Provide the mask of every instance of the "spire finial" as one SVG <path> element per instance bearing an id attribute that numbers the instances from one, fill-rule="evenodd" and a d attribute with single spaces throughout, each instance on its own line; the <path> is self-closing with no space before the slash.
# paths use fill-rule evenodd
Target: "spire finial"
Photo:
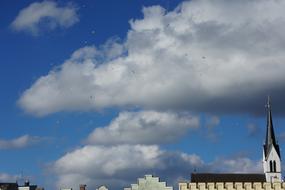
<path id="1" fill-rule="evenodd" d="M 266 108 L 270 109 L 271 107 L 271 99 L 270 95 L 268 95 L 267 100 Z"/>

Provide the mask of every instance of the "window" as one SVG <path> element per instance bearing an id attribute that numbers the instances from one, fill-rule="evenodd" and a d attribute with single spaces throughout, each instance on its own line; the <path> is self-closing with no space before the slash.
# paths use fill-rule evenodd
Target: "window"
<path id="1" fill-rule="evenodd" d="M 273 161 L 273 172 L 276 172 L 276 161 Z"/>

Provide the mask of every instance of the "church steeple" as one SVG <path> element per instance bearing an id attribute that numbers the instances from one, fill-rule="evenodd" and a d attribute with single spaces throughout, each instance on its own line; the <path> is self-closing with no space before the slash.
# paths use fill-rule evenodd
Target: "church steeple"
<path id="1" fill-rule="evenodd" d="M 267 105 L 266 103 L 267 113 L 267 125 L 266 136 L 265 143 L 264 147 L 265 157 L 267 157 L 271 146 L 274 146 L 279 156 L 280 156 L 279 146 L 276 142 L 274 130 L 273 125 L 272 115 L 271 106 L 271 101 L 270 96 L 268 96 Z"/>
<path id="2" fill-rule="evenodd" d="M 281 160 L 279 146 L 276 141 L 274 132 L 272 116 L 271 103 L 270 98 L 268 95 L 267 105 L 266 103 L 267 113 L 267 124 L 265 141 L 263 153 L 263 162 L 264 172 L 266 177 L 266 181 L 268 182 L 272 182 L 281 181 Z"/>

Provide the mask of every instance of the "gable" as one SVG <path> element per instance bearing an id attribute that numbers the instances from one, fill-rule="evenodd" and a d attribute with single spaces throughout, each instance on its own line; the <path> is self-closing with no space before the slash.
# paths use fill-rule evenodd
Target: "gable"
<path id="1" fill-rule="evenodd" d="M 271 160 L 276 158 L 276 156 L 279 160 L 280 159 L 280 155 L 279 146 L 277 148 L 279 149 L 276 149 L 274 145 L 271 145 L 267 151 L 267 153 L 265 157 L 266 162 L 271 156 Z"/>

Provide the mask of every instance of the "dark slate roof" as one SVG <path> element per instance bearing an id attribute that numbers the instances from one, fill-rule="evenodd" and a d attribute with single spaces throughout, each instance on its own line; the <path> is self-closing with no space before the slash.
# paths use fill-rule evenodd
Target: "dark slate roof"
<path id="1" fill-rule="evenodd" d="M 0 183 L 0 189 L 7 190 L 18 190 L 18 184 L 16 183 Z"/>
<path id="2" fill-rule="evenodd" d="M 226 173 L 192 173 L 191 176 L 191 182 L 266 182 L 265 174 L 244 174 Z"/>
<path id="3" fill-rule="evenodd" d="M 270 151 L 272 146 L 274 147 L 277 152 L 277 153 L 280 158 L 280 151 L 279 146 L 276 141 L 273 125 L 272 114 L 271 108 L 271 104 L 270 97 L 268 97 L 267 106 L 267 124 L 266 137 L 265 141 L 264 150 L 265 157 L 267 160 L 267 157 Z"/>

